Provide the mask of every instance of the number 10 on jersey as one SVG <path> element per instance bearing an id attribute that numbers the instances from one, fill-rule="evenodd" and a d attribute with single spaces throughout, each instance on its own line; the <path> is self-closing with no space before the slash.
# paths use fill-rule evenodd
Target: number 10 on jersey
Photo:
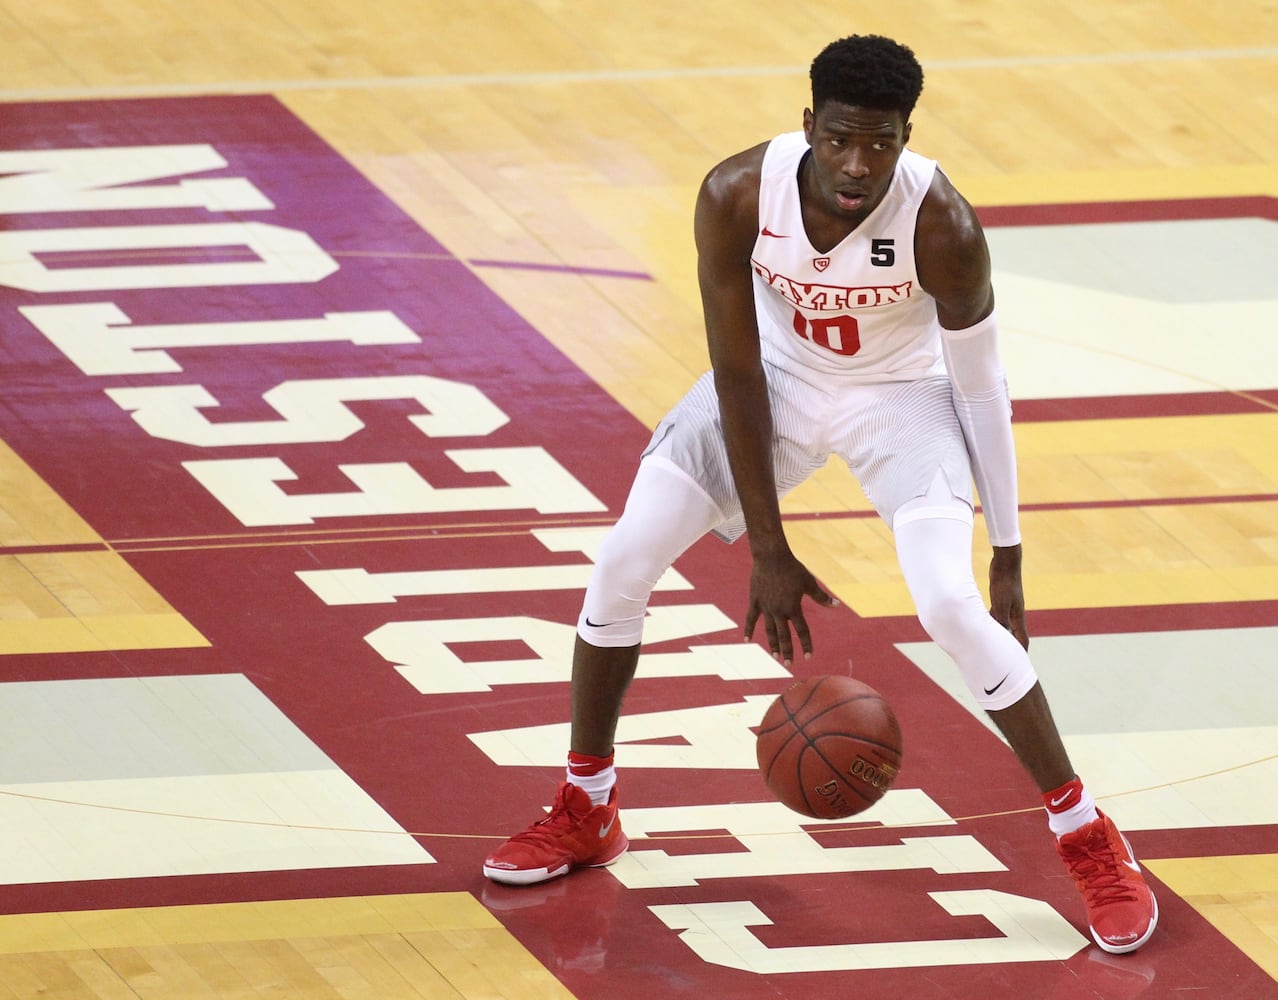
<path id="1" fill-rule="evenodd" d="M 847 314 L 828 318 L 808 319 L 803 313 L 796 309 L 794 313 L 793 329 L 798 336 L 841 356 L 850 357 L 856 354 L 860 348 L 859 330 L 856 318 Z"/>

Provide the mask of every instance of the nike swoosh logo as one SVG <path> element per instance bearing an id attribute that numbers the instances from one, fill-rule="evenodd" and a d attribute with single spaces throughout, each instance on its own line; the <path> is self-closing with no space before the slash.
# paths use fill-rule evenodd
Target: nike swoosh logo
<path id="1" fill-rule="evenodd" d="M 1001 679 L 993 688 L 984 688 L 986 695 L 991 695 L 998 691 L 1008 678 L 1010 674 Z"/>
<path id="2" fill-rule="evenodd" d="M 595 623 L 590 620 L 588 615 L 585 620 L 585 625 L 598 628 L 607 627 L 615 623 Z"/>
<path id="3" fill-rule="evenodd" d="M 1135 873 L 1141 873 L 1141 868 L 1135 861 L 1130 845 L 1125 835 L 1120 835 L 1124 848 L 1127 853 L 1127 857 L 1120 859 L 1122 863 Z"/>
<path id="4" fill-rule="evenodd" d="M 600 826 L 599 833 L 599 837 L 601 840 L 606 838 L 616 822 L 616 815 L 615 812 L 613 816 L 609 821 L 609 822 Z"/>
<path id="5" fill-rule="evenodd" d="M 1071 793 L 1067 793 L 1059 798 L 1053 798 L 1050 802 L 1050 806 L 1053 808 L 1057 808 L 1069 798 Z M 986 693 L 992 693 L 991 691 Z"/>
<path id="6" fill-rule="evenodd" d="M 781 239 L 790 238 L 788 235 L 775 233 L 769 230 L 767 226 L 765 226 L 760 230 L 760 235 L 762 236 Z"/>

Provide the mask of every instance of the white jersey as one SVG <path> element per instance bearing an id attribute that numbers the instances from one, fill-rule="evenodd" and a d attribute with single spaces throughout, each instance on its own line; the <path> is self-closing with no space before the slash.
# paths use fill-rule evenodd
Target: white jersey
<path id="1" fill-rule="evenodd" d="M 812 248 L 802 222 L 797 171 L 808 146 L 801 132 L 776 137 L 765 151 L 760 188 L 759 229 L 752 256 L 755 300 L 773 431 L 773 473 L 779 496 L 798 486 L 836 453 L 846 461 L 873 504 L 890 526 L 904 503 L 927 494 L 941 476 L 950 495 L 971 510 L 971 467 L 944 363 L 935 300 L 919 287 L 913 248 L 917 215 L 937 169 L 935 162 L 906 150 L 902 154 L 882 203 L 839 245 L 823 255 Z M 720 520 L 714 532 L 728 541 L 740 536 L 746 527 L 723 437 L 713 372 L 704 375 L 656 428 L 644 459 L 679 471 L 716 506 Z"/>
<path id="2" fill-rule="evenodd" d="M 917 214 L 936 171 L 936 162 L 906 149 L 902 154 L 883 200 L 853 232 L 827 253 L 818 252 L 809 242 L 802 219 L 798 180 L 799 165 L 809 147 L 801 131 L 773 138 L 764 155 L 759 198 L 759 232 L 752 254 L 754 289 L 762 356 L 772 364 L 794 371 L 796 367 L 861 382 L 903 381 L 944 373 L 935 300 L 920 288 L 915 265 L 914 242 Z"/>

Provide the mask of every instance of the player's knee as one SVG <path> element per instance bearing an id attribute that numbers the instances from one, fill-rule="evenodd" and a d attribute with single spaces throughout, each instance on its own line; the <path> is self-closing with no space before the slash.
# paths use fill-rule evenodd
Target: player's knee
<path id="1" fill-rule="evenodd" d="M 631 536 L 614 529 L 600 548 L 578 622 L 578 634 L 591 645 L 606 647 L 630 646 L 640 643 L 646 610 L 652 590 L 668 566 L 653 557 L 651 547 L 630 542 Z"/>
<path id="2" fill-rule="evenodd" d="M 637 645 L 641 640 L 650 590 L 637 595 L 621 593 L 605 581 L 588 589 L 578 621 L 578 633 L 583 640 L 597 647 L 617 647 Z"/>
<path id="3" fill-rule="evenodd" d="M 620 530 L 620 525 L 605 538 L 597 553 L 590 588 L 604 594 L 613 594 L 615 600 L 644 607 L 661 576 L 669 569 L 670 562 L 658 555 L 652 541 L 638 532 Z"/>
<path id="4" fill-rule="evenodd" d="M 925 600 L 917 602 L 917 612 L 919 620 L 927 634 L 944 650 L 952 654 L 967 643 L 974 630 L 985 624 L 982 619 L 986 617 L 986 611 L 979 594 L 953 591 L 931 593 Z"/>

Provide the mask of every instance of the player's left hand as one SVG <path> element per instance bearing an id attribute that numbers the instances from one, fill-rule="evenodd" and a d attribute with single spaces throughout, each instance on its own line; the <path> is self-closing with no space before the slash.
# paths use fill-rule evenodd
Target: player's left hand
<path id="1" fill-rule="evenodd" d="M 990 566 L 989 577 L 991 605 L 990 615 L 1012 633 L 1025 649 L 1029 649 L 1029 637 L 1025 617 L 1025 606 L 1021 573 L 1021 545 L 995 548 Z"/>

